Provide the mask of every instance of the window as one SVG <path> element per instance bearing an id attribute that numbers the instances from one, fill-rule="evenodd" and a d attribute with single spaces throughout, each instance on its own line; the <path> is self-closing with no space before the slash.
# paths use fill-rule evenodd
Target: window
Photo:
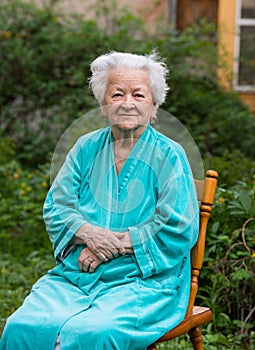
<path id="1" fill-rule="evenodd" d="M 234 86 L 236 90 L 241 91 L 255 91 L 255 0 L 237 0 L 237 19 L 236 42 L 235 65 L 234 70 L 235 74 L 234 79 Z"/>

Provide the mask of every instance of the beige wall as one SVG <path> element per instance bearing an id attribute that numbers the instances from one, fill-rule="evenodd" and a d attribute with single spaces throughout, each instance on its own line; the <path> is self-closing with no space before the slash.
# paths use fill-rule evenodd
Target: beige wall
<path id="1" fill-rule="evenodd" d="M 148 22 L 146 23 L 156 23 L 157 21 L 161 21 L 167 25 L 169 20 L 169 1 L 167 0 L 154 1 L 150 0 L 142 0 L 136 1 L 123 0 L 118 2 L 124 5 L 130 6 L 134 13 L 142 18 Z"/>
<path id="2" fill-rule="evenodd" d="M 126 7 L 131 10 L 136 16 L 140 17 L 148 23 L 150 24 L 152 23 L 156 24 L 159 22 L 163 25 L 167 25 L 169 21 L 169 0 L 137 0 L 133 1 L 127 0 L 117 0 L 118 8 Z M 97 4 L 98 2 L 94 0 L 62 0 L 57 3 L 57 7 L 61 9 L 67 13 L 73 12 L 78 13 L 87 18 L 97 18 L 96 12 L 98 9 Z M 34 2 L 42 6 L 45 0 L 25 0 L 29 2 Z M 111 1 L 106 1 L 106 5 L 107 3 L 111 3 Z M 116 11 L 116 8 L 113 8 L 113 11 Z"/>

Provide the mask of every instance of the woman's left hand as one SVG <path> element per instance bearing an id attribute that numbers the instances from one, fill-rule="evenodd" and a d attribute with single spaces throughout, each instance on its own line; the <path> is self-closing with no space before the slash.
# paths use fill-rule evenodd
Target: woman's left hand
<path id="1" fill-rule="evenodd" d="M 79 268 L 81 271 L 93 273 L 95 270 L 103 261 L 98 258 L 88 247 L 85 247 L 81 252 L 78 261 Z"/>

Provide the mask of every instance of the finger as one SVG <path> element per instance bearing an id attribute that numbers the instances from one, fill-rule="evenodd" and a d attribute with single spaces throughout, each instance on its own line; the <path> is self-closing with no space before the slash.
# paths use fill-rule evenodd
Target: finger
<path id="1" fill-rule="evenodd" d="M 118 253 L 123 255 L 124 254 L 126 253 L 125 248 L 121 242 L 116 238 L 116 242 L 115 240 L 114 243 L 112 243 L 110 248 L 108 248 L 112 251 L 111 252 L 115 253 L 116 251 L 116 249 Z"/>
<path id="2" fill-rule="evenodd" d="M 83 270 L 84 272 L 88 272 L 89 270 L 90 265 L 86 264 L 83 264 Z"/>
<path id="3" fill-rule="evenodd" d="M 118 249 L 114 246 L 112 246 L 104 251 L 107 253 L 107 257 L 110 259 L 113 259 L 114 257 L 118 257 L 120 253 L 119 254 L 119 249 Z M 123 248 L 122 245 L 121 248 Z"/>
<path id="4" fill-rule="evenodd" d="M 89 256 L 86 254 L 82 254 L 81 256 L 81 253 L 78 259 L 78 264 L 79 264 L 83 265 L 85 261 L 89 259 Z"/>
<path id="5" fill-rule="evenodd" d="M 119 256 L 119 252 L 118 249 L 114 248 L 112 249 L 111 250 L 112 258 L 114 258 L 118 256 Z"/>
<path id="6" fill-rule="evenodd" d="M 110 255 L 104 251 L 100 251 L 100 250 L 95 252 L 93 250 L 93 252 L 99 260 L 101 260 L 105 262 L 107 262 L 109 260 L 109 256 L 112 256 Z"/>
<path id="7" fill-rule="evenodd" d="M 108 260 L 112 260 L 114 258 L 114 254 L 110 251 L 109 250 L 106 254 L 108 255 L 106 255 Z"/>
<path id="8" fill-rule="evenodd" d="M 125 255 L 126 253 L 126 249 L 123 247 L 122 247 L 118 249 L 119 254 L 121 255 Z"/>
<path id="9" fill-rule="evenodd" d="M 81 262 L 85 259 L 87 258 L 88 254 L 88 252 L 85 252 L 83 249 L 80 253 L 78 260 L 80 262 Z"/>
<path id="10" fill-rule="evenodd" d="M 84 260 L 81 256 L 78 259 L 78 265 L 81 271 L 87 271 L 91 262 L 94 261 L 94 258 L 90 258 L 86 257 Z"/>
<path id="11" fill-rule="evenodd" d="M 95 261 L 90 264 L 89 271 L 91 273 L 93 273 L 97 267 L 101 264 L 101 261 L 97 260 L 98 261 Z"/>
<path id="12" fill-rule="evenodd" d="M 78 266 L 80 271 L 83 271 L 83 266 L 82 262 L 78 261 Z"/>
<path id="13" fill-rule="evenodd" d="M 101 260 L 105 261 L 109 260 L 108 259 L 105 253 L 106 249 L 104 248 L 99 247 L 95 244 L 91 244 L 91 247 L 90 245 L 89 249 L 92 253 L 93 254 L 98 258 Z M 101 250 L 99 249 L 101 248 Z"/>
<path id="14" fill-rule="evenodd" d="M 107 258 L 107 260 L 115 258 L 114 257 L 114 256 L 112 252 L 112 249 L 108 249 L 103 252 Z"/>
<path id="15" fill-rule="evenodd" d="M 130 254 L 134 254 L 134 252 L 133 248 L 126 248 L 126 253 Z"/>
<path id="16" fill-rule="evenodd" d="M 95 261 L 94 259 L 90 260 L 92 259 L 86 259 L 84 260 L 82 266 L 83 264 L 83 270 L 84 272 L 88 272 L 90 267 L 91 263 Z"/>

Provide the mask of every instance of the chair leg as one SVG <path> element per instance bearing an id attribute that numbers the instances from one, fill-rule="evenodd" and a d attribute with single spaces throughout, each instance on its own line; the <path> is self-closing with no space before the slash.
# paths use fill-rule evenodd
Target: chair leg
<path id="1" fill-rule="evenodd" d="M 154 343 L 148 347 L 147 346 L 147 350 L 157 350 L 157 347 L 155 343 Z"/>
<path id="2" fill-rule="evenodd" d="M 203 350 L 202 337 L 202 333 L 199 327 L 195 327 L 195 328 L 190 329 L 189 334 L 190 340 L 193 346 L 193 349 L 196 350 Z"/>

